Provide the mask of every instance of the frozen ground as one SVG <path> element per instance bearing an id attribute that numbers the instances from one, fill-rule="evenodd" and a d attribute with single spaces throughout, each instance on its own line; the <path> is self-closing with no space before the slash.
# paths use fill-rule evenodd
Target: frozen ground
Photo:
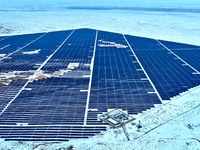
<path id="1" fill-rule="evenodd" d="M 90 28 L 115 32 L 134 35 L 167 40 L 198 45 L 200 45 L 200 13 L 185 12 L 173 11 L 175 12 L 165 11 L 144 11 L 124 10 L 126 9 L 118 10 L 107 10 L 67 9 L 55 9 L 54 11 L 48 10 L 17 10 L 0 10 L 0 35 L 6 35 L 19 34 L 41 32 L 60 30 L 64 30 L 80 28 Z"/>
<path id="2" fill-rule="evenodd" d="M 6 35 L 21 34 L 71 29 L 78 28 L 91 28 L 134 35 L 186 43 L 200 45 L 200 13 L 168 12 L 158 12 L 114 10 L 99 10 L 97 11 L 93 10 L 58 10 L 54 11 L 0 11 L 0 36 Z M 200 150 L 200 99 L 200 87 L 197 87 L 183 94 L 179 97 L 172 98 L 174 99 L 166 104 L 161 105 L 138 116 L 138 119 L 141 120 L 142 128 L 139 133 L 132 124 L 127 125 L 128 132 L 130 136 L 131 141 L 127 141 L 121 129 L 110 129 L 101 135 L 85 140 L 71 140 L 70 142 L 50 143 L 17 142 L 6 142 L 0 139 L 0 148 L 5 150 L 9 149 L 14 150 L 18 149 L 22 150 L 37 149 L 37 150 L 44 149 L 52 150 L 57 149 L 94 150 L 147 150 Z"/>

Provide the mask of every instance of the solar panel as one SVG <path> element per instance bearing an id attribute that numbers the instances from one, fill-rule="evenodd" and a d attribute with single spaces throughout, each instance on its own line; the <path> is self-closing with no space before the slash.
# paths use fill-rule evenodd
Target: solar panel
<path id="1" fill-rule="evenodd" d="M 136 115 L 154 107 L 162 102 L 180 94 L 181 93 L 200 84 L 199 64 L 194 62 L 199 62 L 199 47 L 197 46 L 139 37 L 89 29 L 79 29 L 73 30 L 5 37 L 0 37 L 0 137 L 7 140 L 30 141 L 66 141 L 74 138 L 88 138 L 106 130 L 106 124 L 99 120 L 97 116 L 114 109 L 118 109 L 131 115 Z"/>

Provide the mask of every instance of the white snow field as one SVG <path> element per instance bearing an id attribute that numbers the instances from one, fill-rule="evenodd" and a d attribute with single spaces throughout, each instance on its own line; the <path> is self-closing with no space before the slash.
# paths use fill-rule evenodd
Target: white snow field
<path id="1" fill-rule="evenodd" d="M 91 10 L 69 9 L 64 10 L 64 9 L 58 10 L 60 9 L 52 11 L 48 10 L 44 11 L 39 10 L 35 11 L 31 10 L 21 11 L 17 10 L 7 11 L 0 11 L 0 35 L 8 35 L 30 33 L 34 33 L 50 31 L 63 30 L 82 28 L 90 28 L 108 31 L 140 36 L 152 38 L 172 41 L 191 44 L 200 45 L 200 13 L 182 12 L 145 11 L 123 10 Z"/>
<path id="2" fill-rule="evenodd" d="M 121 10 L 103 10 L 58 10 L 54 11 L 0 11 L 0 36 L 7 35 L 26 34 L 31 33 L 71 29 L 78 28 L 90 28 L 133 35 L 153 38 L 197 45 L 200 45 L 200 13 L 168 12 L 129 11 Z M 127 141 L 122 129 L 109 129 L 101 134 L 88 139 L 72 140 L 68 142 L 7 142 L 0 138 L 0 149 L 5 150 L 9 149 L 12 150 L 39 150 L 43 149 L 52 150 L 58 149 L 75 150 L 200 150 L 200 87 L 196 87 L 167 102 L 137 116 L 137 120 L 141 120 L 142 129 L 138 132 L 135 126 L 130 123 L 127 125 L 127 129 L 130 136 L 131 141 Z"/>

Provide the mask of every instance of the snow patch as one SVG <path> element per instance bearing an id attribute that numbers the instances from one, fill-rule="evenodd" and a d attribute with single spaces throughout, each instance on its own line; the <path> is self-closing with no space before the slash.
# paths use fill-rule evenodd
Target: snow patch
<path id="1" fill-rule="evenodd" d="M 27 79 L 35 73 L 35 71 L 33 70 L 29 70 L 31 71 L 16 71 L 4 73 L 0 73 L 0 84 L 7 85 L 9 85 L 12 81 L 22 79 Z"/>
<path id="2" fill-rule="evenodd" d="M 23 52 L 23 54 L 31 55 L 40 54 L 38 53 L 42 50 L 41 49 L 37 49 L 39 50 L 29 51 Z"/>
<path id="3" fill-rule="evenodd" d="M 37 72 L 37 73 L 33 79 L 34 80 L 41 80 L 47 78 L 56 77 L 63 76 L 63 75 L 68 73 L 72 71 L 77 67 L 79 66 L 79 63 L 69 63 L 67 67 L 68 68 L 61 69 L 58 71 L 54 71 L 53 73 L 49 74 L 45 74 L 44 71 L 41 71 Z"/>
<path id="4" fill-rule="evenodd" d="M 118 44 L 114 42 L 105 41 L 101 40 L 98 41 L 102 43 L 103 44 L 98 44 L 99 47 L 110 47 L 123 48 L 127 48 L 128 46 L 122 44 Z"/>
<path id="5" fill-rule="evenodd" d="M 3 57 L 7 56 L 5 55 L 7 54 L 0 54 L 0 58 Z"/>
<path id="6" fill-rule="evenodd" d="M 68 67 L 66 68 L 72 70 L 73 70 L 80 65 L 78 64 L 80 63 L 69 63 Z"/>

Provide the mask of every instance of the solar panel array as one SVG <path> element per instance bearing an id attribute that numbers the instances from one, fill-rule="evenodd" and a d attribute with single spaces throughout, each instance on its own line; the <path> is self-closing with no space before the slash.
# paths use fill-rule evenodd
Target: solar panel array
<path id="1" fill-rule="evenodd" d="M 30 40 L 28 35 L 12 37 L 11 37 L 3 41 L 2 42 L 3 47 L 4 46 L 8 44 L 10 45 L 8 48 L 1 50 L 1 54 L 6 54 L 6 55 L 0 63 L 1 69 L 1 73 L 6 73 L 16 71 L 22 71 L 37 70 L 37 64 L 43 63 L 45 61 L 46 57 L 50 55 L 62 42 L 70 32 L 66 31 L 67 32 L 54 32 L 46 34 L 38 34 L 30 35 Z M 2 89 L 2 92 L 0 98 L 1 103 L 0 106 L 1 107 L 0 111 L 9 103 L 26 83 L 29 80 L 26 79 L 22 80 L 12 80 L 12 82 L 7 86 L 2 86 L 1 91 Z M 24 52 L 35 50 L 38 50 L 36 49 L 41 49 L 40 53 L 37 56 L 33 55 L 23 55 L 23 51 Z M 28 46 L 26 42 L 31 42 L 36 39 L 37 40 L 29 45 Z M 58 38 L 54 40 L 55 35 Z M 19 48 L 19 44 L 21 44 L 21 48 Z"/>
<path id="2" fill-rule="evenodd" d="M 53 72 L 67 67 L 69 63 L 80 63 L 79 67 L 72 71 L 60 77 L 53 77 L 31 82 L 25 87 L 32 90 L 23 90 L 3 114 L 0 119 L 0 122 L 13 124 L 20 123 L 37 124 L 41 125 L 56 124 L 83 124 L 84 115 L 87 96 L 87 92 L 82 92 L 80 91 L 88 89 L 89 82 L 89 78 L 83 78 L 83 75 L 87 75 L 90 68 L 84 65 L 89 63 L 93 48 L 94 43 L 95 31 L 80 31 L 76 30 L 70 37 L 68 40 L 53 56 L 42 69 L 45 72 Z M 87 39 L 82 38 L 84 34 L 88 34 Z M 72 44 L 77 43 L 79 44 Z"/>
<path id="3" fill-rule="evenodd" d="M 75 138 L 88 138 L 106 130 L 106 124 L 98 120 L 98 115 L 116 108 L 124 111 L 131 115 L 136 115 L 154 107 L 162 102 L 180 94 L 185 91 L 200 84 L 199 64 L 198 66 L 200 47 L 196 46 L 165 41 L 132 36 L 89 29 L 79 29 L 73 30 L 6 37 L 0 37 L 0 137 L 6 140 L 37 141 L 65 141 Z"/>
<path id="4" fill-rule="evenodd" d="M 161 42 L 161 43 L 157 40 L 145 38 L 130 36 L 126 36 L 131 45 L 142 64 L 155 86 L 163 100 L 168 100 L 173 97 L 178 95 L 183 92 L 187 91 L 187 90 L 200 84 L 200 77 L 197 71 L 192 67 L 187 64 L 189 63 L 188 59 L 192 59 L 199 56 L 187 57 L 186 63 L 183 59 L 182 59 L 176 55 Z M 189 53 L 193 51 L 194 46 L 186 45 L 191 49 Z M 170 42 L 171 43 L 175 45 L 177 45 L 176 43 Z"/>
<path id="5" fill-rule="evenodd" d="M 172 42 L 158 40 L 161 42 L 168 48 L 173 52 L 179 56 L 189 64 L 196 69 L 197 69 L 197 73 L 198 72 L 200 71 L 200 47 L 198 46 L 191 45 L 185 44 L 176 43 Z"/>
<path id="6" fill-rule="evenodd" d="M 107 32 L 99 32 L 96 52 L 94 64 L 94 68 L 90 99 L 89 108 L 94 111 L 89 111 L 88 118 L 88 124 L 99 124 L 97 121 L 97 115 L 107 111 L 109 109 L 117 108 L 126 111 L 130 114 L 137 114 L 150 108 L 154 107 L 154 104 L 160 104 L 161 102 L 155 92 L 152 86 L 141 67 L 137 61 L 130 48 L 127 44 L 122 34 L 115 34 Z M 122 48 L 118 48 L 115 46 L 98 46 L 105 42 L 103 41 L 111 41 L 126 47 Z"/>

